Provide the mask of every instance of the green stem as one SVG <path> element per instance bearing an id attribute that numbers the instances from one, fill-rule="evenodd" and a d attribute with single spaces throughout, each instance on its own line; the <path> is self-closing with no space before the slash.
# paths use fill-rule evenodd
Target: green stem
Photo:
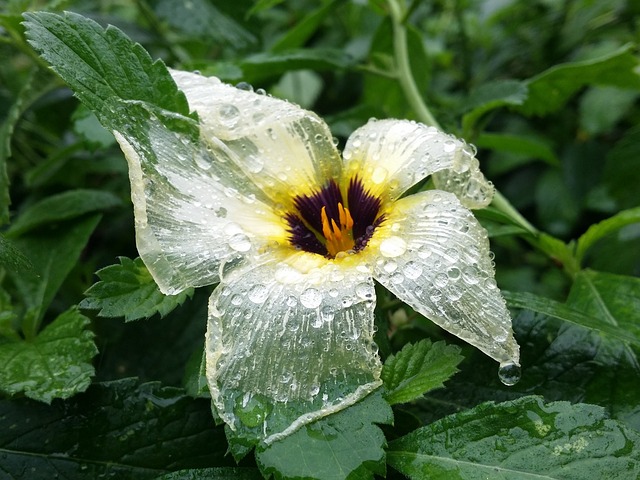
<path id="1" fill-rule="evenodd" d="M 393 41 L 395 61 L 398 72 L 398 79 L 408 101 L 420 120 L 424 124 L 441 128 L 425 103 L 414 80 L 410 67 L 409 58 L 406 29 L 403 23 L 405 18 L 403 10 L 397 0 L 388 0 L 393 26 Z"/>
<path id="2" fill-rule="evenodd" d="M 491 205 L 508 216 L 525 229 L 532 234 L 536 236 L 539 234 L 539 231 L 517 211 L 505 197 L 496 189 Z"/>

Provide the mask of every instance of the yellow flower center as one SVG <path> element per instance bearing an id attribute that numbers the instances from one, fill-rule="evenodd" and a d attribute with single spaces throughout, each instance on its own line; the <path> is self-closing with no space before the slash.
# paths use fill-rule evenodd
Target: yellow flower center
<path id="1" fill-rule="evenodd" d="M 339 220 L 339 224 L 334 220 L 328 218 L 326 211 L 326 206 L 323 206 L 321 212 L 322 232 L 326 240 L 326 247 L 328 252 L 331 257 L 335 257 L 340 252 L 353 250 L 355 244 L 352 230 L 354 222 L 348 209 L 343 207 L 342 203 L 338 203 Z"/>

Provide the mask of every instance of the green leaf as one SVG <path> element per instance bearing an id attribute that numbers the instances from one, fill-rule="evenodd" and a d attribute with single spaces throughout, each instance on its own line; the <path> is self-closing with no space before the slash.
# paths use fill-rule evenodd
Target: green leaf
<path id="1" fill-rule="evenodd" d="M 336 3 L 336 0 L 330 0 L 311 12 L 305 12 L 300 22 L 290 29 L 271 46 L 271 52 L 280 52 L 292 49 L 303 47 L 305 43 L 318 29 L 327 16 L 331 13 Z"/>
<path id="2" fill-rule="evenodd" d="M 163 317 L 193 295 L 193 288 L 188 289 L 177 295 L 171 296 L 162 294 L 141 259 L 137 258 L 133 260 L 126 257 L 119 257 L 120 264 L 108 266 L 95 273 L 101 279 L 85 292 L 86 297 L 80 304 L 81 308 L 101 310 L 98 315 L 108 317 L 124 317 L 126 321 L 148 318 L 158 313 Z"/>
<path id="3" fill-rule="evenodd" d="M 604 182 L 607 188 L 608 194 L 616 200 L 622 208 L 634 207 L 640 205 L 640 199 L 638 194 L 637 187 L 640 183 L 640 124 L 629 129 L 608 154 L 606 160 L 604 175 Z"/>
<path id="4" fill-rule="evenodd" d="M 482 85 L 472 92 L 464 103 L 467 108 L 467 113 L 462 117 L 463 137 L 468 136 L 481 117 L 490 111 L 504 106 L 515 105 L 522 105 L 527 97 L 527 85 L 522 82 L 514 80 L 501 80 Z"/>
<path id="5" fill-rule="evenodd" d="M 627 225 L 640 222 L 640 207 L 624 210 L 611 217 L 596 224 L 590 226 L 586 232 L 578 238 L 576 249 L 576 259 L 581 262 L 589 248 L 594 245 L 597 241 Z"/>
<path id="6" fill-rule="evenodd" d="M 11 396 L 20 393 L 36 400 L 49 403 L 55 398 L 68 398 L 87 389 L 94 374 L 94 369 L 90 361 L 98 352 L 93 340 L 94 334 L 88 329 L 89 319 L 79 313 L 75 307 L 58 316 L 51 324 L 44 328 L 36 338 L 31 341 L 7 342 L 0 344 L 0 363 L 3 367 L 0 371 L 0 391 Z"/>
<path id="7" fill-rule="evenodd" d="M 479 148 L 490 149 L 496 151 L 501 151 L 520 155 L 527 158 L 544 160 L 547 164 L 554 166 L 560 166 L 560 161 L 555 153 L 547 143 L 530 135 L 522 135 L 507 133 L 483 133 L 478 138 L 474 144 Z M 502 171 L 498 165 L 498 171 Z"/>
<path id="8" fill-rule="evenodd" d="M 375 424 L 390 424 L 393 418 L 391 409 L 378 390 L 353 406 L 307 425 L 291 435 L 268 446 L 259 446 L 256 450 L 256 460 L 264 476 L 273 475 L 275 479 L 310 478 L 325 480 L 333 479 L 337 480 L 346 478 L 369 479 L 375 474 L 385 476 L 385 453 L 383 448 L 386 444 L 383 433 Z"/>
<path id="9" fill-rule="evenodd" d="M 225 456 L 226 445 L 222 429 L 214 427 L 208 401 L 192 399 L 176 388 L 162 387 L 156 383 L 137 385 L 135 378 L 117 381 L 92 385 L 85 393 L 63 402 L 56 402 L 49 406 L 24 399 L 0 400 L 0 447 L 2 451 L 2 472 L 9 478 L 21 478 L 28 467 L 29 480 L 106 478 L 110 476 L 119 480 L 150 480 L 171 471 L 192 468 L 232 466 L 233 460 Z"/>
<path id="10" fill-rule="evenodd" d="M 217 467 L 215 468 L 209 468 L 182 470 L 166 474 L 156 478 L 155 480 L 261 480 L 263 478 L 258 469 L 254 468 L 240 467 Z"/>
<path id="11" fill-rule="evenodd" d="M 516 108 L 526 115 L 545 115 L 562 108 L 572 95 L 585 85 L 603 85 L 634 89 L 640 89 L 640 77 L 636 71 L 640 62 L 634 53 L 632 45 L 627 45 L 614 52 L 595 59 L 567 63 L 554 66 L 527 81 L 529 92 L 528 97 L 524 104 Z"/>
<path id="12" fill-rule="evenodd" d="M 119 198 L 109 192 L 97 190 L 81 189 L 76 189 L 48 197 L 30 206 L 21 213 L 8 230 L 7 235 L 15 237 L 47 224 L 54 223 L 75 218 L 89 213 L 107 210 L 122 204 Z"/>
<path id="13" fill-rule="evenodd" d="M 210 2 L 205 0 L 191 0 L 187 2 L 180 0 L 159 0 L 154 6 L 155 14 L 169 25 L 192 38 L 201 38 L 211 44 L 225 44 L 237 50 L 246 48 L 255 44 L 256 40 L 255 36 L 230 17 L 223 13 Z"/>
<path id="14" fill-rule="evenodd" d="M 389 465 L 412 479 L 474 479 L 481 478 L 504 479 L 621 479 L 636 478 L 640 473 L 640 434 L 617 421 L 608 418 L 603 408 L 586 404 L 573 405 L 568 402 L 544 403 L 540 397 L 526 397 L 502 404 L 486 403 L 471 410 L 449 416 L 390 443 L 387 456 Z"/>
<path id="15" fill-rule="evenodd" d="M 244 76 L 244 80 L 250 83 L 257 83 L 289 71 L 307 69 L 316 71 L 335 70 L 342 70 L 351 67 L 355 61 L 350 55 L 341 50 L 326 48 L 316 48 L 312 49 L 292 49 L 274 53 L 262 52 L 244 58 L 239 64 Z"/>
<path id="16" fill-rule="evenodd" d="M 432 344 L 429 339 L 423 339 L 417 343 L 405 345 L 402 350 L 388 358 L 384 364 L 381 376 L 386 390 L 385 399 L 392 405 L 409 402 L 420 397 L 425 393 L 433 389 L 443 387 L 445 382 L 458 371 L 456 367 L 464 358 L 460 353 L 459 347 L 452 345 L 448 345 L 443 341 Z"/>
<path id="17" fill-rule="evenodd" d="M 619 326 L 604 322 L 601 318 L 592 315 L 562 303 L 547 298 L 524 292 L 510 292 L 502 290 L 502 293 L 510 308 L 522 308 L 530 310 L 534 312 L 540 313 L 593 330 L 617 340 L 640 346 L 640 338 L 627 330 Z"/>
<path id="18" fill-rule="evenodd" d="M 101 219 L 101 215 L 95 214 L 59 224 L 50 225 L 34 233 L 28 233 L 14 239 L 13 244 L 28 257 L 38 276 L 26 275 L 9 272 L 12 279 L 16 285 L 26 307 L 37 310 L 37 319 L 41 318 L 65 278 L 77 262 L 92 233 Z M 30 332 L 24 331 L 28 338 L 37 332 Z"/>
<path id="19" fill-rule="evenodd" d="M 0 265 L 15 274 L 21 275 L 34 273 L 34 267 L 26 256 L 7 239 L 0 235 Z"/>
<path id="20" fill-rule="evenodd" d="M 583 311 L 604 323 L 606 323 L 635 335 L 637 344 L 640 339 L 640 278 L 606 273 L 589 270 L 583 270 L 576 277 L 568 298 L 567 303 L 572 307 Z"/>
<path id="21" fill-rule="evenodd" d="M 591 135 L 595 135 L 608 132 L 626 115 L 640 95 L 640 92 L 636 91 L 611 87 L 593 87 L 587 91 L 581 99 L 579 112 L 580 114 L 580 127 L 587 133 Z"/>
<path id="22" fill-rule="evenodd" d="M 110 130 L 128 123 L 128 110 L 132 101 L 141 101 L 178 114 L 188 115 L 189 109 L 185 96 L 178 89 L 162 61 L 153 61 L 143 47 L 133 42 L 117 28 L 110 26 L 104 29 L 94 21 L 77 14 L 68 12 L 62 15 L 44 12 L 24 13 L 26 34 L 30 43 L 74 91 L 75 95 L 91 110 L 97 115 L 101 123 Z"/>

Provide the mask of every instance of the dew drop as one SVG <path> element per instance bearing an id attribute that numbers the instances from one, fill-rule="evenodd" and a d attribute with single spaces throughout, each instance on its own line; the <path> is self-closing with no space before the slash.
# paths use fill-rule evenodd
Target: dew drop
<path id="1" fill-rule="evenodd" d="M 418 263 L 413 261 L 409 261 L 403 266 L 403 271 L 406 277 L 412 280 L 417 279 L 421 275 L 423 270 L 421 265 Z"/>
<path id="2" fill-rule="evenodd" d="M 221 123 L 227 127 L 231 127 L 235 126 L 239 119 L 240 112 L 238 108 L 231 104 L 225 104 L 220 107 L 218 111 Z"/>
<path id="3" fill-rule="evenodd" d="M 234 250 L 241 252 L 248 252 L 251 248 L 251 241 L 244 233 L 239 233 L 234 235 L 230 238 L 228 242 L 230 247 Z"/>
<path id="4" fill-rule="evenodd" d="M 239 82 L 236 86 L 237 89 L 247 91 L 253 92 L 253 86 L 250 84 L 246 82 Z"/>
<path id="5" fill-rule="evenodd" d="M 374 169 L 374 170 L 371 177 L 371 181 L 376 184 L 380 184 L 382 183 L 387 179 L 388 173 L 387 169 L 379 166 Z"/>
<path id="6" fill-rule="evenodd" d="M 504 385 L 511 386 L 515 385 L 520 380 L 521 376 L 521 369 L 519 365 L 511 361 L 500 364 L 498 375 L 499 379 Z"/>
<path id="7" fill-rule="evenodd" d="M 237 294 L 235 294 L 231 299 L 231 303 L 236 306 L 238 306 L 242 304 L 243 299 L 241 295 Z"/>
<path id="8" fill-rule="evenodd" d="M 355 286 L 355 291 L 356 295 L 365 300 L 373 300 L 374 296 L 373 286 L 368 283 L 361 283 Z"/>
<path id="9" fill-rule="evenodd" d="M 383 240 L 380 245 L 380 253 L 384 256 L 393 258 L 401 255 L 405 253 L 407 248 L 406 242 L 401 238 L 397 236 L 392 236 Z"/>
<path id="10" fill-rule="evenodd" d="M 267 298 L 269 294 L 269 289 L 265 286 L 260 284 L 256 284 L 249 290 L 248 294 L 248 298 L 253 302 L 257 304 L 263 303 Z"/>
<path id="11" fill-rule="evenodd" d="M 300 296 L 300 301 L 305 307 L 310 308 L 317 308 L 322 302 L 322 294 L 317 289 L 313 288 L 307 288 Z"/>
<path id="12" fill-rule="evenodd" d="M 456 148 L 456 143 L 452 140 L 448 140 L 443 144 L 443 148 L 444 152 L 448 153 L 453 152 Z"/>

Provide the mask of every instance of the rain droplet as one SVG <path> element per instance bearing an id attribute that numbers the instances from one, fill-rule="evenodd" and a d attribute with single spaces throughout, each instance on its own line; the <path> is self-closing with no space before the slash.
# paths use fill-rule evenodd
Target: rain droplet
<path id="1" fill-rule="evenodd" d="M 243 233 L 238 234 L 234 235 L 230 238 L 228 242 L 230 247 L 234 250 L 241 252 L 245 252 L 251 250 L 251 242 L 249 238 Z"/>
<path id="2" fill-rule="evenodd" d="M 380 252 L 383 256 L 388 257 L 396 257 L 401 255 L 405 253 L 407 248 L 406 242 L 401 238 L 397 236 L 392 236 L 383 240 L 380 245 Z"/>
<path id="3" fill-rule="evenodd" d="M 384 182 L 388 175 L 388 171 L 384 168 L 379 166 L 374 169 L 374 170 L 371 177 L 372 182 L 376 184 L 380 184 Z"/>
<path id="4" fill-rule="evenodd" d="M 222 124 L 227 127 L 233 127 L 238 122 L 240 113 L 239 109 L 235 106 L 230 104 L 225 104 L 220 107 L 218 111 L 220 118 Z"/>
<path id="5" fill-rule="evenodd" d="M 498 374 L 499 379 L 504 385 L 511 386 L 515 385 L 520 380 L 521 376 L 521 369 L 519 365 L 511 361 L 500 363 Z"/>
<path id="6" fill-rule="evenodd" d="M 305 307 L 310 308 L 317 308 L 322 302 L 322 294 L 317 289 L 313 288 L 307 288 L 300 296 L 300 301 Z"/>
<path id="7" fill-rule="evenodd" d="M 404 265 L 403 270 L 406 277 L 412 280 L 417 279 L 421 275 L 423 270 L 421 265 L 413 261 L 409 261 Z"/>
<path id="8" fill-rule="evenodd" d="M 231 299 L 231 303 L 236 306 L 238 306 L 242 304 L 243 298 L 241 295 L 237 294 L 235 294 Z"/>
<path id="9" fill-rule="evenodd" d="M 452 140 L 448 140 L 443 144 L 443 148 L 444 152 L 448 153 L 453 152 L 456 148 L 456 143 Z"/>
<path id="10" fill-rule="evenodd" d="M 267 298 L 269 294 L 269 289 L 265 286 L 260 284 L 256 284 L 249 290 L 248 294 L 248 298 L 253 302 L 257 304 L 263 303 Z"/>
<path id="11" fill-rule="evenodd" d="M 361 283 L 355 286 L 355 291 L 356 295 L 365 300 L 373 300 L 374 296 L 373 286 L 368 283 Z"/>
<path id="12" fill-rule="evenodd" d="M 246 82 L 239 82 L 236 86 L 237 89 L 247 91 L 253 92 L 253 86 L 250 84 Z"/>

